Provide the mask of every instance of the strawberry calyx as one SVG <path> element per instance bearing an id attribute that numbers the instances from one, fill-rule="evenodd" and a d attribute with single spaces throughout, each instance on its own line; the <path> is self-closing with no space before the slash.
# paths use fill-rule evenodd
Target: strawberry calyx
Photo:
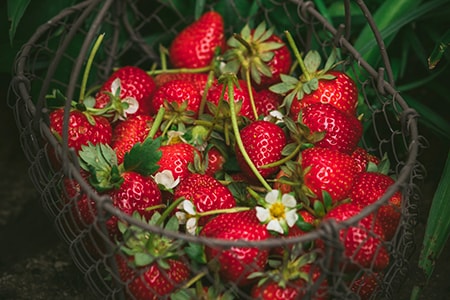
<path id="1" fill-rule="evenodd" d="M 124 180 L 121 174 L 126 171 L 133 171 L 145 176 L 149 176 L 158 170 L 159 166 L 157 164 L 161 156 L 161 151 L 158 151 L 160 144 L 160 138 L 156 139 L 147 139 L 142 143 L 135 144 L 131 150 L 125 154 L 123 163 L 118 165 L 116 154 L 110 145 L 100 143 L 95 145 L 91 144 L 83 145 L 79 154 L 79 160 L 81 168 L 90 173 L 89 180 L 92 185 L 97 191 L 102 192 L 119 188 Z"/>
<path id="2" fill-rule="evenodd" d="M 331 52 L 323 68 L 319 69 L 322 63 L 320 55 L 318 51 L 314 50 L 309 51 L 303 59 L 300 53 L 291 34 L 287 31 L 285 31 L 289 46 L 290 46 L 294 54 L 301 69 L 302 73 L 298 78 L 296 77 L 285 74 L 280 75 L 281 82 L 273 85 L 268 89 L 277 94 L 286 95 L 281 106 L 285 106 L 288 112 L 295 97 L 296 98 L 301 101 L 305 94 L 311 94 L 319 88 L 319 80 L 332 80 L 337 77 L 328 73 L 338 65 L 336 51 L 334 50 Z"/>
<path id="3" fill-rule="evenodd" d="M 133 257 L 132 264 L 137 267 L 147 266 L 153 263 L 157 263 L 160 268 L 169 269 L 169 264 L 165 261 L 170 258 L 177 258 L 183 255 L 183 251 L 181 245 L 183 241 L 170 239 L 162 235 L 152 234 L 139 226 L 132 224 L 128 224 L 122 221 L 118 222 L 118 227 L 123 236 L 123 243 L 120 244 L 120 250 L 129 257 Z M 167 221 L 165 225 L 161 224 L 164 217 L 156 211 L 148 222 L 138 212 L 133 212 L 132 217 L 151 226 L 162 226 L 164 229 L 172 231 L 178 231 L 178 222 L 176 217 L 172 217 Z"/>

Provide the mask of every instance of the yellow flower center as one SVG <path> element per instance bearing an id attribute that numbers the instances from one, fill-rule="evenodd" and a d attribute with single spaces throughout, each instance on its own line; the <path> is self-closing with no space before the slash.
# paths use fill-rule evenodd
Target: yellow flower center
<path id="1" fill-rule="evenodd" d="M 273 219 L 280 219 L 285 218 L 285 207 L 281 202 L 277 202 L 273 204 L 272 204 L 269 211 Z"/>

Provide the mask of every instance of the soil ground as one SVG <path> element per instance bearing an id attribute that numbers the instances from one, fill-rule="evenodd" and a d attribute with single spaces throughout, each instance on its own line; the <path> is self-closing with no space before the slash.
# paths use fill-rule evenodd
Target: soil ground
<path id="1" fill-rule="evenodd" d="M 12 112 L 6 105 L 6 101 L 2 100 L 0 111 L 0 243 L 0 299 L 8 300 L 35 299 L 51 299 L 86 300 L 95 299 L 88 289 L 82 274 L 75 266 L 69 254 L 67 246 L 58 237 L 54 229 L 50 217 L 46 215 L 40 203 L 39 196 L 30 181 L 27 172 L 28 164 L 20 147 L 17 129 L 13 119 Z M 408 299 L 413 285 L 417 283 L 423 283 L 418 275 L 416 266 L 427 215 L 427 211 L 436 185 L 435 181 L 427 179 L 422 189 L 423 197 L 423 210 L 418 224 L 416 237 L 418 246 L 411 260 L 410 274 L 401 288 L 400 299 Z M 442 253 L 432 277 L 424 288 L 421 299 L 429 299 L 440 300 L 450 299 L 450 285 L 448 281 L 450 273 L 450 242 Z M 439 174 L 443 164 L 441 152 L 438 156 L 433 149 L 440 149 L 439 141 L 430 141 L 430 146 L 422 158 L 429 174 Z M 6 90 L 1 90 L 0 99 L 6 99 Z"/>

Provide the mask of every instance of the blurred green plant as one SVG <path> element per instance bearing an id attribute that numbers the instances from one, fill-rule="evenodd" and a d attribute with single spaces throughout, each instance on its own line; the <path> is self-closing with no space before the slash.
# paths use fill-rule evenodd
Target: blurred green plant
<path id="1" fill-rule="evenodd" d="M 400 0 L 396 1 L 366 0 L 365 3 L 373 15 L 390 57 L 396 89 L 400 91 L 408 104 L 420 114 L 419 122 L 431 137 L 439 140 L 445 149 L 436 152 L 446 154 L 450 144 L 450 125 L 447 109 L 450 105 L 450 85 L 448 84 L 450 76 L 450 51 L 446 51 L 450 43 L 450 23 L 448 19 L 450 12 L 450 0 Z M 19 47 L 30 38 L 37 26 L 47 21 L 61 10 L 81 1 L 77 0 L 34 0 L 6 0 L 0 4 L 1 9 L 5 15 L 1 20 L 0 42 L 4 45 L 0 59 L 0 72 L 9 73 Z M 444 205 L 448 198 L 450 186 L 449 158 L 447 158 L 447 166 L 444 172 L 433 176 L 436 181 L 440 181 L 439 188 L 433 199 L 423 247 L 423 253 L 420 258 L 419 265 L 428 280 L 433 272 L 434 262 L 438 257 L 449 234 L 450 229 L 434 225 L 437 219 L 450 215 L 450 205 Z M 262 0 L 237 1 L 235 6 L 230 6 L 229 1 L 217 0 L 215 8 L 223 12 L 227 23 L 235 26 L 245 18 L 256 14 L 258 5 L 270 7 L 275 15 L 274 25 L 284 29 L 293 23 L 291 12 L 276 6 L 274 1 Z M 351 2 L 352 22 L 351 41 L 360 54 L 370 65 L 377 67 L 382 63 L 372 33 L 355 0 Z M 323 16 L 332 24 L 339 24 L 344 18 L 344 1 L 322 0 L 312 1 Z M 191 14 L 198 17 L 211 1 L 205 0 L 159 0 L 183 15 Z M 165 33 L 158 32 L 147 37 L 149 41 L 160 39 Z M 421 288 L 416 288 L 415 295 L 419 294 Z"/>

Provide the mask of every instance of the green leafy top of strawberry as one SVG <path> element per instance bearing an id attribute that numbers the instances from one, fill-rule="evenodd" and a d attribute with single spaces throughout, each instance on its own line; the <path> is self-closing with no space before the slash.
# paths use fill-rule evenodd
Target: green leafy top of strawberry
<path id="1" fill-rule="evenodd" d="M 261 81 L 261 75 L 268 77 L 272 77 L 272 72 L 270 68 L 267 64 L 275 55 L 273 51 L 284 46 L 284 44 L 270 39 L 274 33 L 274 28 L 267 28 L 264 21 L 257 26 L 255 30 L 251 30 L 248 24 L 244 26 L 240 33 L 241 34 L 235 34 L 229 39 L 227 43 L 230 49 L 224 53 L 223 58 L 227 62 L 225 70 L 236 74 L 240 71 L 241 73 L 241 77 L 245 79 L 248 75 L 248 71 L 254 81 L 259 84 Z"/>
<path id="2" fill-rule="evenodd" d="M 84 145 L 79 153 L 80 161 L 80 166 L 91 174 L 89 181 L 97 190 L 101 192 L 117 188 L 122 184 L 123 180 L 121 173 L 127 171 L 133 171 L 145 176 L 149 176 L 158 170 L 159 166 L 157 164 L 161 156 L 161 151 L 158 151 L 161 143 L 159 138 L 155 139 L 147 139 L 142 143 L 136 143 L 130 151 L 125 154 L 123 164 L 118 166 L 116 152 L 107 144 L 101 144 L 94 145 L 92 144 Z"/>
<path id="3" fill-rule="evenodd" d="M 181 246 L 182 240 L 174 240 L 162 235 L 152 234 L 139 226 L 122 222 L 118 222 L 118 226 L 120 231 L 123 235 L 124 244 L 120 248 L 126 255 L 134 258 L 133 264 L 138 267 L 149 265 L 155 262 L 161 267 L 165 269 L 169 269 L 169 266 L 165 259 L 180 257 L 183 253 Z M 139 213 L 135 212 L 132 217 L 151 226 L 162 226 L 165 230 L 177 232 L 179 226 L 177 218 L 174 216 L 168 219 L 165 225 L 163 224 L 166 216 L 155 212 L 152 217 L 148 222 Z"/>
<path id="4" fill-rule="evenodd" d="M 337 77 L 329 73 L 337 64 L 336 51 L 332 51 L 323 68 L 319 69 L 322 63 L 321 57 L 318 51 L 312 50 L 305 55 L 304 61 L 298 53 L 297 59 L 298 60 L 303 72 L 298 78 L 290 75 L 282 74 L 280 76 L 281 82 L 268 88 L 273 92 L 279 94 L 286 95 L 281 106 L 286 106 L 286 110 L 288 112 L 295 97 L 299 100 L 303 98 L 305 94 L 310 94 L 317 90 L 319 86 L 319 80 L 331 80 Z M 290 43 L 292 47 L 293 41 Z"/>

